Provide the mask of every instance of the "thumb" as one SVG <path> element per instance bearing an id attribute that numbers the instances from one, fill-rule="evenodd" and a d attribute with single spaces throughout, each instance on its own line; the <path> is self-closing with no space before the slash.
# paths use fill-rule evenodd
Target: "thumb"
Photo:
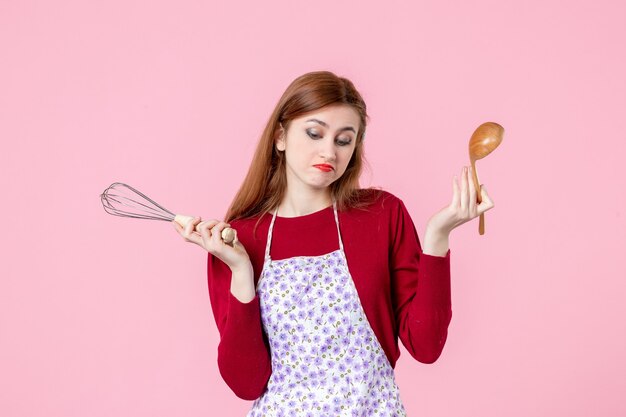
<path id="1" fill-rule="evenodd" d="M 486 202 L 488 207 L 491 208 L 494 206 L 493 200 L 489 197 L 488 193 L 485 186 L 483 185 L 481 185 L 481 195 L 484 203 L 485 202 Z"/>

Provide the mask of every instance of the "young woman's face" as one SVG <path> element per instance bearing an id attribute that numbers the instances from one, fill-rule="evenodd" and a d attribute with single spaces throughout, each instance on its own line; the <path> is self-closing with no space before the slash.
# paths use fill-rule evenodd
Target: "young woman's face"
<path id="1" fill-rule="evenodd" d="M 328 106 L 292 120 L 287 132 L 276 141 L 277 150 L 285 152 L 287 181 L 288 187 L 306 187 L 319 190 L 327 187 L 342 176 L 345 171 L 354 151 L 357 135 L 360 125 L 360 120 L 357 111 L 348 105 L 341 104 Z"/>

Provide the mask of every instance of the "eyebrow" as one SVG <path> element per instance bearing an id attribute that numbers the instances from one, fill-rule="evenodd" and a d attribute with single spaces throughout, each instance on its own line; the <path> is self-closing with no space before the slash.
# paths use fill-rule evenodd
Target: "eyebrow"
<path id="1" fill-rule="evenodd" d="M 316 119 L 310 119 L 305 122 L 315 122 L 327 128 L 329 127 L 328 124 L 320 120 Z M 347 130 L 354 132 L 356 135 L 356 132 L 354 128 L 350 126 L 346 126 L 348 127 L 344 127 L 339 130 L 340 132 L 345 131 L 349 131 Z"/>

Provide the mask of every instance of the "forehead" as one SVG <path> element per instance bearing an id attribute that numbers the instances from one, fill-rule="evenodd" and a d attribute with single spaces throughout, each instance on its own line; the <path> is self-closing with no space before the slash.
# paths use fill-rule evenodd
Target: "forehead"
<path id="1" fill-rule="evenodd" d="M 330 129 L 334 129 L 346 127 L 352 127 L 358 131 L 360 123 L 359 113 L 351 106 L 344 104 L 338 104 L 324 107 L 318 110 L 308 113 L 293 120 L 295 123 L 304 124 L 319 125 L 319 123 L 310 121 L 311 119 L 315 119 L 327 124 Z"/>

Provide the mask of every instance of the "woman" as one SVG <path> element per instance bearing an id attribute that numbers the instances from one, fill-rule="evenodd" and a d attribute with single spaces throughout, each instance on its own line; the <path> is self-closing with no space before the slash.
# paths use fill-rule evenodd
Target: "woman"
<path id="1" fill-rule="evenodd" d="M 266 126 L 247 175 L 226 216 L 226 221 L 193 219 L 184 229 L 174 222 L 174 227 L 187 240 L 208 250 L 208 283 L 212 309 L 220 334 L 218 364 L 222 377 L 239 398 L 255 400 L 248 416 L 366 415 L 391 416 L 406 415 L 392 371 L 399 356 L 398 337 L 416 361 L 432 363 L 439 357 L 444 346 L 451 317 L 449 234 L 453 229 L 495 206 L 483 187 L 479 206 L 468 167 L 463 167 L 459 184 L 454 178 L 452 202 L 429 218 L 422 247 L 409 213 L 400 199 L 382 190 L 358 188 L 363 161 L 363 141 L 367 116 L 364 100 L 350 81 L 325 71 L 307 73 L 293 81 L 282 96 Z M 221 231 L 228 226 L 236 230 L 237 237 L 232 247 L 222 242 Z"/>

